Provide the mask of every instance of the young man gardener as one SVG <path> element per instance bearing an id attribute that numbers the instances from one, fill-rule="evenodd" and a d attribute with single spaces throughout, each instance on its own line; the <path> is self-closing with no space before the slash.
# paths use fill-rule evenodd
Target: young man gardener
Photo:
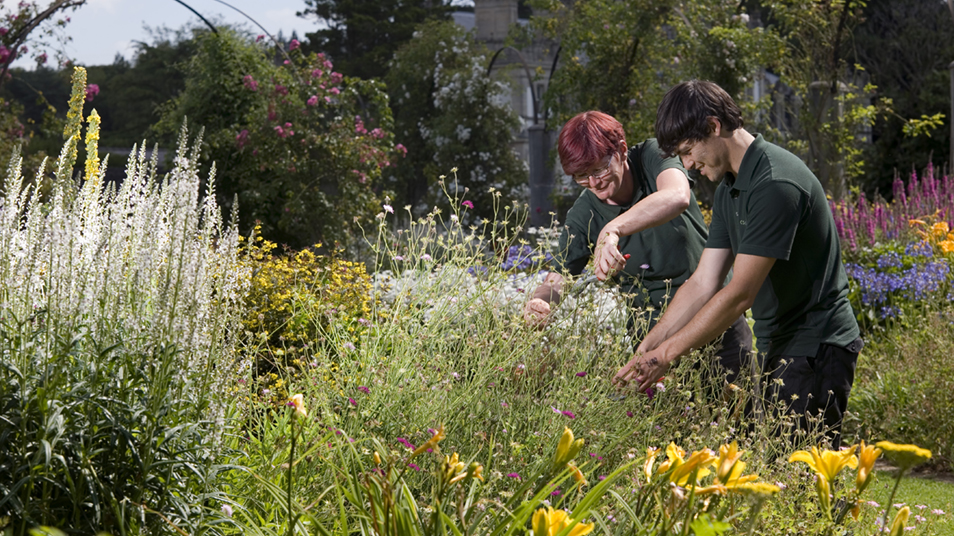
<path id="1" fill-rule="evenodd" d="M 710 82 L 694 80 L 675 85 L 666 95 L 657 110 L 656 131 L 662 152 L 679 156 L 687 169 L 695 169 L 712 181 L 723 181 L 717 188 L 707 243 L 697 268 L 690 279 L 683 284 L 655 328 L 644 338 L 632 360 L 618 372 L 613 381 L 619 384 L 635 383 L 637 389 L 644 392 L 680 357 L 720 333 L 751 306 L 763 374 L 770 379 L 765 386 L 767 398 L 783 402 L 805 428 L 809 418 L 821 415 L 828 435 L 837 448 L 841 423 L 853 381 L 856 360 L 863 344 L 848 298 L 848 286 L 833 218 L 821 183 L 797 156 L 744 130 L 739 108 L 724 90 Z M 730 282 L 722 286 L 730 267 L 734 273 Z"/>
<path id="2" fill-rule="evenodd" d="M 535 291 L 525 307 L 524 316 L 529 324 L 544 325 L 549 317 L 551 304 L 559 304 L 564 283 L 564 274 L 579 275 L 593 257 L 595 275 L 600 281 L 615 276 L 622 284 L 624 292 L 633 293 L 633 305 L 648 312 L 647 319 L 651 328 L 671 292 L 685 282 L 696 268 L 705 243 L 707 233 L 704 220 L 690 188 L 690 179 L 677 158 L 663 158 L 655 140 L 651 139 L 628 149 L 622 125 L 606 113 L 591 111 L 576 115 L 563 126 L 558 139 L 558 150 L 563 170 L 585 189 L 568 213 L 553 271 Z M 705 342 L 722 338 L 717 354 L 719 363 L 727 372 L 729 381 L 733 381 L 751 352 L 753 336 L 743 316 L 738 316 Z"/>

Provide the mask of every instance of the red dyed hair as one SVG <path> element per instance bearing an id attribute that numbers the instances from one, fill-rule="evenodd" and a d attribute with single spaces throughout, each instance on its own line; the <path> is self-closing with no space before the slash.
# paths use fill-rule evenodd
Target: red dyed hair
<path id="1" fill-rule="evenodd" d="M 600 163 L 605 157 L 612 154 L 620 148 L 620 142 L 625 140 L 625 134 L 622 125 L 613 117 L 600 111 L 588 111 L 579 114 L 570 119 L 561 129 L 558 140 L 558 152 L 564 172 L 568 175 L 574 175 L 588 170 Z"/>

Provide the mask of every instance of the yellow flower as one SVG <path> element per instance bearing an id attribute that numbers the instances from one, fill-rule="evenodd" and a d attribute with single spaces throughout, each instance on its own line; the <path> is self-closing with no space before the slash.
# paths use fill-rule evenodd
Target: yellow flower
<path id="1" fill-rule="evenodd" d="M 876 460 L 883 451 L 879 448 L 865 444 L 863 440 L 859 445 L 858 454 L 859 458 L 858 471 L 856 479 L 856 489 L 859 494 L 863 492 L 870 482 L 873 475 L 873 467 Z"/>
<path id="2" fill-rule="evenodd" d="M 735 473 L 734 469 L 739 461 L 744 452 L 739 452 L 737 441 L 733 441 L 730 445 L 721 445 L 719 451 L 720 453 L 718 461 L 716 462 L 717 472 L 717 480 L 722 483 L 727 483 L 730 479 L 730 474 Z M 737 474 L 742 474 L 740 469 Z"/>
<path id="3" fill-rule="evenodd" d="M 746 494 L 764 497 L 773 495 L 782 489 L 778 486 L 762 482 L 746 482 L 738 485 L 734 488 L 737 491 Z"/>
<path id="4" fill-rule="evenodd" d="M 910 514 L 910 508 L 905 505 L 898 513 L 892 524 L 890 532 L 890 536 L 901 536 L 905 531 L 905 526 Z"/>
<path id="5" fill-rule="evenodd" d="M 948 254 L 954 252 L 954 239 L 943 240 L 939 242 L 938 245 L 943 253 Z"/>
<path id="6" fill-rule="evenodd" d="M 925 221 L 920 219 L 909 219 L 909 223 L 908 221 L 910 227 L 913 227 L 917 225 L 926 225 Z"/>
<path id="7" fill-rule="evenodd" d="M 816 492 L 819 499 L 821 508 L 828 518 L 831 519 L 831 483 L 823 474 L 819 473 L 816 476 Z"/>
<path id="8" fill-rule="evenodd" d="M 477 479 L 483 482 L 484 478 L 482 475 L 483 469 L 484 469 L 482 465 L 476 462 L 472 462 L 468 469 L 468 476 L 472 478 Z"/>
<path id="9" fill-rule="evenodd" d="M 565 510 L 555 510 L 551 507 L 539 508 L 534 514 L 532 520 L 533 532 L 534 536 L 555 536 L 575 522 Z M 590 533 L 594 528 L 594 523 L 578 523 L 568 532 L 566 536 L 582 536 Z"/>
<path id="10" fill-rule="evenodd" d="M 299 393 L 292 396 L 289 400 L 289 404 L 293 406 L 296 414 L 302 417 L 307 417 L 307 411 L 304 405 L 303 399 L 303 395 Z"/>
<path id="11" fill-rule="evenodd" d="M 833 482 L 839 472 L 846 466 L 856 468 L 858 464 L 858 460 L 854 453 L 856 446 L 839 451 L 825 450 L 821 452 L 816 447 L 812 447 L 811 452 L 803 451 L 797 451 L 791 455 L 788 462 L 793 463 L 797 461 L 801 461 L 806 463 L 817 473 L 823 476 L 827 482 Z"/>
<path id="12" fill-rule="evenodd" d="M 584 443 L 584 439 L 574 439 L 574 434 L 567 426 L 565 429 L 559 441 L 554 457 L 552 467 L 553 472 L 561 471 L 565 468 L 566 464 L 576 456 L 582 448 Z"/>
<path id="13" fill-rule="evenodd" d="M 436 449 L 439 442 L 445 438 L 444 427 L 442 423 L 433 436 L 423 444 L 413 451 L 410 458 L 414 458 L 420 454 L 425 452 L 430 449 Z"/>
<path id="14" fill-rule="evenodd" d="M 648 447 L 647 449 L 646 460 L 643 467 L 647 482 L 650 482 L 652 479 L 653 471 L 653 467 L 655 459 L 658 453 L 658 449 L 653 447 Z"/>
<path id="15" fill-rule="evenodd" d="M 376 465 L 380 465 L 382 461 L 380 456 L 378 452 L 374 451 L 373 455 L 373 459 Z"/>
<path id="16" fill-rule="evenodd" d="M 445 456 L 441 469 L 445 480 L 453 484 L 466 476 L 466 472 L 464 472 L 465 464 L 459 460 L 459 456 L 456 452 L 451 456 Z"/>
<path id="17" fill-rule="evenodd" d="M 945 236 L 950 230 L 950 229 L 946 221 L 941 221 L 936 223 L 932 227 L 932 234 L 936 237 L 940 238 Z"/>
<path id="18" fill-rule="evenodd" d="M 929 450 L 918 447 L 912 444 L 898 444 L 888 441 L 881 441 L 876 444 L 877 447 L 882 449 L 887 456 L 899 466 L 902 470 L 906 470 L 931 458 L 932 454 Z"/>
<path id="19" fill-rule="evenodd" d="M 695 484 L 698 480 L 706 476 L 711 473 L 706 467 L 711 466 L 717 458 L 711 450 L 707 449 L 694 452 L 686 461 L 675 468 L 670 476 L 670 481 L 680 486 L 685 486 L 688 484 Z M 695 474 L 695 478 L 693 482 L 689 482 L 689 478 Z"/>
<path id="20" fill-rule="evenodd" d="M 572 476 L 574 480 L 578 485 L 579 488 L 588 484 L 583 474 L 579 468 L 575 465 L 571 463 L 568 463 L 567 466 L 570 470 Z"/>
<path id="21" fill-rule="evenodd" d="M 666 448 L 667 460 L 661 464 L 657 470 L 657 473 L 663 473 L 684 463 L 684 459 L 686 452 L 672 441 Z"/>

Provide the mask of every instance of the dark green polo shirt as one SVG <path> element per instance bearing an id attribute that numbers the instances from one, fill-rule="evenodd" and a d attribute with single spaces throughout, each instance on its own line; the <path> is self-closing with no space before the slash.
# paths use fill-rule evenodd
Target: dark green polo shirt
<path id="1" fill-rule="evenodd" d="M 688 209 L 668 223 L 627 236 L 620 237 L 619 246 L 621 253 L 631 255 L 623 271 L 614 278 L 620 283 L 622 292 L 635 294 L 631 305 L 638 308 L 650 304 L 655 307 L 653 319 L 679 286 L 686 281 L 697 266 L 704 247 L 707 234 L 706 224 L 693 194 Z M 656 178 L 663 170 L 674 168 L 686 173 L 678 158 L 663 158 L 655 139 L 649 139 L 629 150 L 628 162 L 635 185 L 634 199 L 628 204 L 617 206 L 601 202 L 590 190 L 584 190 L 568 212 L 554 263 L 554 269 L 576 276 L 583 271 L 594 253 L 600 232 L 605 225 L 651 193 L 657 191 Z M 637 154 L 642 164 L 637 163 Z"/>
<path id="2" fill-rule="evenodd" d="M 814 356 L 822 342 L 845 347 L 859 336 L 859 330 L 848 299 L 848 281 L 841 258 L 840 247 L 832 214 L 822 185 L 806 165 L 795 155 L 767 141 L 759 134 L 746 151 L 737 178 L 728 173 L 716 191 L 707 248 L 731 249 L 733 253 L 775 258 L 775 263 L 758 293 L 752 309 L 760 350 L 771 355 Z"/>

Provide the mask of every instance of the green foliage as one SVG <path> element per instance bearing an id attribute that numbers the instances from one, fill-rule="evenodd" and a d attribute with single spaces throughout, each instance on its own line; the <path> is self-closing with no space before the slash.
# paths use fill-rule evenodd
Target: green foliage
<path id="1" fill-rule="evenodd" d="M 452 7 L 451 0 L 304 0 L 306 7 L 300 14 L 306 17 L 315 16 L 323 28 L 305 35 L 310 40 L 304 47 L 306 51 L 323 52 L 329 55 L 343 74 L 365 79 L 383 78 L 388 70 L 388 65 L 395 51 L 411 39 L 417 25 L 429 20 L 448 20 Z"/>
<path id="2" fill-rule="evenodd" d="M 388 187 L 395 192 L 397 206 L 411 205 L 415 215 L 420 215 L 436 204 L 472 202 L 474 210 L 461 213 L 467 222 L 494 217 L 495 206 L 493 191 L 499 191 L 508 199 L 524 199 L 529 172 L 511 148 L 519 121 L 509 102 L 510 87 L 487 76 L 488 49 L 474 41 L 474 36 L 452 22 L 429 22 L 420 26 L 410 41 L 397 51 L 386 79 L 395 116 L 395 130 L 397 137 L 407 149 L 407 154 L 386 177 Z M 456 169 L 456 181 L 440 181 L 452 168 Z M 451 199 L 444 195 L 444 187 L 451 190 Z"/>
<path id="3" fill-rule="evenodd" d="M 290 63 L 277 65 L 271 61 L 271 49 L 224 28 L 218 34 L 202 33 L 196 34 L 196 53 L 186 66 L 186 89 L 165 112 L 157 130 L 172 133 L 185 118 L 205 129 L 206 161 L 214 161 L 222 176 L 218 195 L 224 208 L 231 208 L 234 196 L 238 197 L 241 221 L 246 225 L 259 221 L 264 235 L 275 241 L 299 248 L 316 242 L 354 244 L 357 229 L 354 222 L 371 219 L 381 169 L 389 165 L 393 149 L 390 110 L 381 83 L 341 77 L 324 56 L 292 50 Z"/>
<path id="4" fill-rule="evenodd" d="M 930 449 L 934 454 L 933 463 L 949 469 L 954 466 L 954 423 L 940 415 L 954 415 L 954 399 L 950 396 L 954 385 L 954 365 L 949 357 L 954 354 L 954 315 L 948 307 L 923 312 L 917 324 L 872 334 L 859 360 L 857 375 L 849 406 L 853 419 L 853 426 L 861 437 L 891 437 L 900 442 L 916 443 Z"/>
<path id="5" fill-rule="evenodd" d="M 623 2 L 600 0 L 568 4 L 549 0 L 535 0 L 532 5 L 548 14 L 532 18 L 532 23 L 548 37 L 560 39 L 561 58 L 545 97 L 545 105 L 556 112 L 552 117 L 552 125 L 559 125 L 577 112 L 596 108 L 618 118 L 631 139 L 644 139 L 652 135 L 657 105 L 668 88 L 687 78 L 704 78 L 720 83 L 740 104 L 746 101 L 744 91 L 761 66 L 776 62 L 782 53 L 782 44 L 771 31 L 748 27 L 748 16 L 729 8 L 724 1 L 684 2 L 668 0 L 630 0 Z"/>
<path id="6" fill-rule="evenodd" d="M 854 31 L 853 47 L 871 79 L 871 83 L 877 85 L 879 96 L 889 101 L 893 113 L 878 117 L 871 129 L 871 144 L 866 148 L 864 185 L 866 192 L 880 191 L 887 197 L 894 171 L 906 172 L 915 163 L 921 164 L 933 158 L 936 163 L 950 159 L 950 103 L 951 80 L 949 65 L 954 58 L 954 25 L 948 3 L 925 0 L 898 2 L 887 0 L 868 0 L 864 12 L 864 20 Z M 945 116 L 943 126 L 927 132 L 910 132 L 912 118 L 939 118 L 941 113 Z"/>

